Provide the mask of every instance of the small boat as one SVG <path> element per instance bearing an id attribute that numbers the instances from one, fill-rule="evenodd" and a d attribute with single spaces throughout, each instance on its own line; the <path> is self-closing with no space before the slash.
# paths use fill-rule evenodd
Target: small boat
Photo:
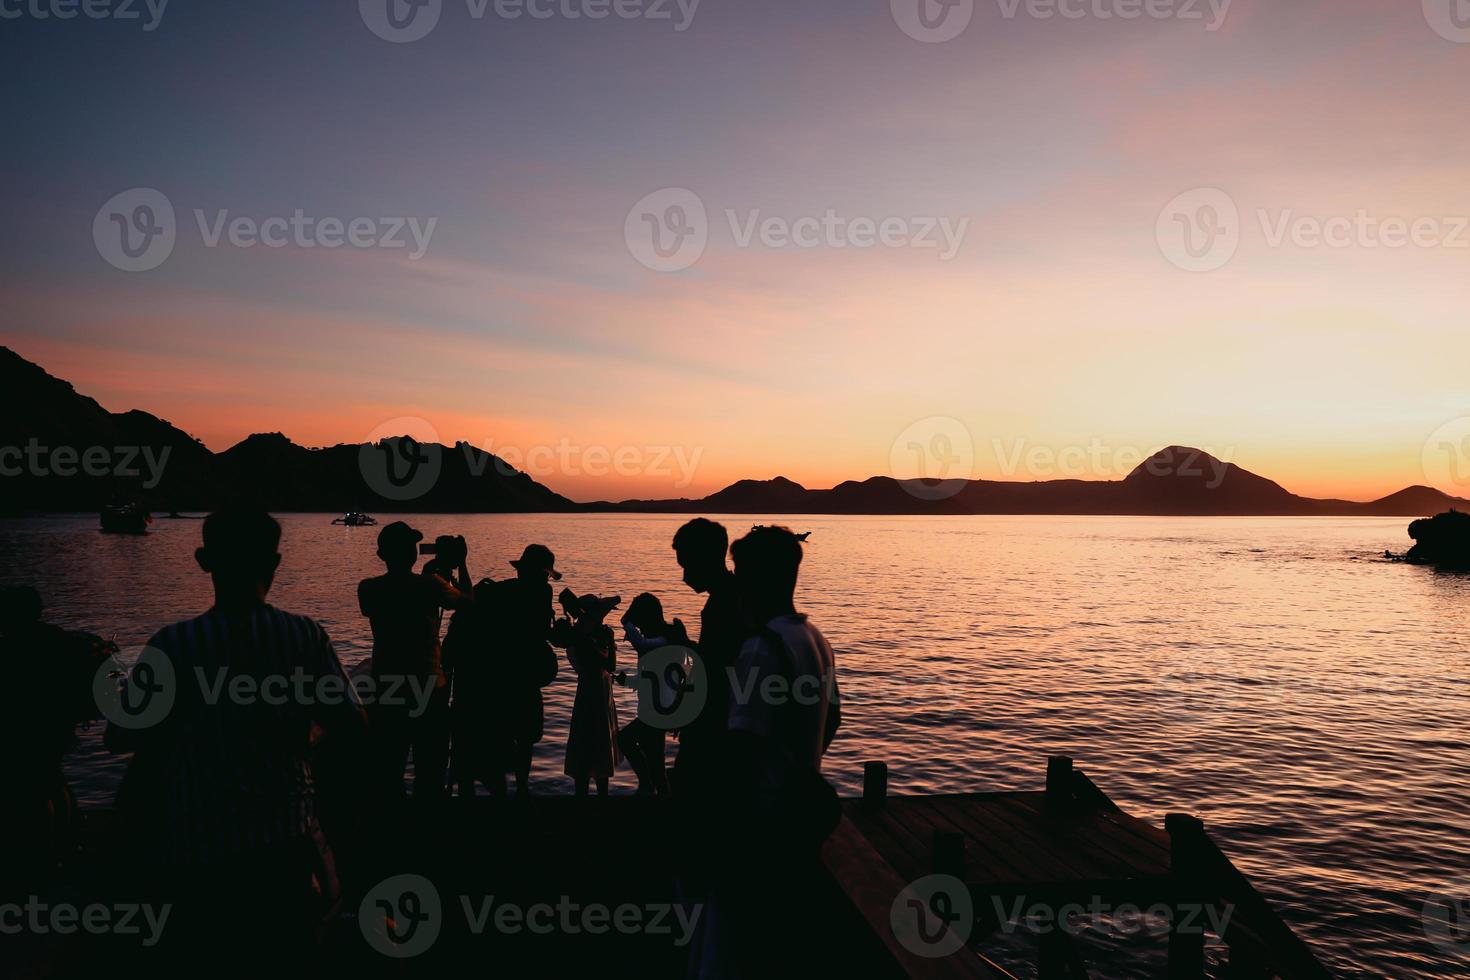
<path id="1" fill-rule="evenodd" d="M 131 534 L 146 534 L 153 519 L 147 510 L 136 504 L 126 503 L 110 505 L 102 509 L 100 517 L 101 530 L 106 533 Z"/>
<path id="2" fill-rule="evenodd" d="M 378 524 L 376 519 L 366 514 L 358 512 L 349 512 L 331 522 L 335 525 L 342 525 L 354 527 L 361 526 L 374 526 Z"/>

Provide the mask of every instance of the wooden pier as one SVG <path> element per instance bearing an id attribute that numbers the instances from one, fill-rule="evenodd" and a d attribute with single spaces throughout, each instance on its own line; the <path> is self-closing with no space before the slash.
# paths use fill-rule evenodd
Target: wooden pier
<path id="1" fill-rule="evenodd" d="M 1193 980 L 1205 976 L 1206 910 L 1227 924 L 1218 938 L 1228 946 L 1228 977 L 1312 980 L 1331 975 L 1191 816 L 1170 815 L 1163 830 L 1124 813 L 1068 758 L 1050 759 L 1045 791 L 924 796 L 889 796 L 886 768 L 881 762 L 866 765 L 863 798 L 844 802 L 845 818 L 823 849 L 826 866 L 861 917 L 907 975 L 931 977 L 1008 977 L 1008 973 L 985 957 L 986 939 L 1002 924 L 995 911 L 1006 908 L 1049 909 L 1053 915 L 1097 907 L 1168 908 L 1172 912 L 1167 954 L 1169 980 Z M 1040 933 L 1038 971 L 1042 980 L 1089 977 L 1084 957 L 1068 930 L 1053 927 Z M 944 908 L 922 908 L 935 894 L 913 884 L 944 875 L 937 883 L 969 893 L 944 895 Z M 915 936 L 899 936 L 893 921 L 906 913 L 925 920 Z M 972 921 L 959 921 L 956 910 L 966 898 Z M 962 944 L 962 948 L 943 956 L 934 953 Z"/>
<path id="2" fill-rule="evenodd" d="M 863 797 L 843 801 L 843 818 L 823 847 L 824 897 L 794 911 L 772 895 L 775 914 L 798 914 L 831 975 L 1010 978 L 995 958 L 1035 955 L 1041 980 L 1087 978 L 1089 951 L 1065 929 L 1038 929 L 1035 940 L 1000 942 L 1014 909 L 1056 915 L 1128 907 L 1166 912 L 1171 928 L 1157 955 L 1170 980 L 1197 980 L 1206 975 L 1206 922 L 1224 922 L 1217 939 L 1227 947 L 1225 978 L 1319 980 L 1331 975 L 1190 816 L 1170 816 L 1162 829 L 1124 813 L 1067 758 L 1054 758 L 1043 789 L 1032 792 L 910 796 L 888 794 L 886 769 L 880 762 L 866 765 Z M 366 890 L 389 876 L 418 875 L 431 884 L 443 910 L 442 934 L 430 950 L 410 960 L 387 959 L 366 940 L 358 918 L 344 916 L 326 945 L 331 963 L 357 976 L 400 976 L 455 967 L 471 955 L 493 962 L 533 962 L 548 976 L 597 971 L 600 976 L 683 977 L 691 947 L 670 934 L 510 933 L 473 929 L 467 911 L 490 896 L 528 908 L 538 903 L 685 906 L 700 899 L 681 885 L 683 855 L 709 829 L 691 825 L 690 815 L 662 798 L 622 796 L 605 799 L 553 796 L 525 799 L 467 799 L 408 805 L 398 814 L 343 806 L 327 824 L 347 890 L 346 913 L 357 911 Z M 73 855 L 60 869 L 59 894 L 123 898 L 148 884 L 153 869 L 138 866 L 108 811 L 88 813 Z M 150 963 L 149 955 L 111 937 L 68 937 L 68 942 L 31 944 L 29 976 L 80 975 L 121 962 Z"/>

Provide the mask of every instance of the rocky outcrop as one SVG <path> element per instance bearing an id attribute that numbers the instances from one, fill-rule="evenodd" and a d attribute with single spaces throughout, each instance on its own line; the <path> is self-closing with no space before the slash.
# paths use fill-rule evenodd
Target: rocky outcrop
<path id="1" fill-rule="evenodd" d="M 1414 521 L 1407 531 L 1416 543 L 1405 557 L 1411 563 L 1432 565 L 1445 569 L 1470 570 L 1470 514 L 1452 510 L 1432 517 Z"/>

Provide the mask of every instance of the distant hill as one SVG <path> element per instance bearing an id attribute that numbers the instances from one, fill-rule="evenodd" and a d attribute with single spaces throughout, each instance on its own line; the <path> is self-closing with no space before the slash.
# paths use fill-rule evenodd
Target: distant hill
<path id="1" fill-rule="evenodd" d="M 280 433 L 254 435 L 218 455 L 173 425 L 141 411 L 113 413 L 7 348 L 0 347 L 0 446 L 20 449 L 20 476 L 0 476 L 0 512 L 95 510 L 116 499 L 135 500 L 158 512 L 208 510 L 231 500 L 249 499 L 275 511 L 550 512 L 575 510 L 576 505 L 495 457 L 467 445 L 422 447 L 417 453 L 433 457 L 436 476 L 422 494 L 406 500 L 395 497 L 392 482 L 372 475 L 382 468 L 379 448 L 350 444 L 315 450 L 296 445 Z M 400 440 L 390 439 L 379 445 L 399 459 L 410 454 L 397 452 Z M 6 458 L 6 469 L 14 469 L 17 461 Z"/>
<path id="2" fill-rule="evenodd" d="M 499 459 L 467 444 L 421 446 L 403 437 L 372 445 L 346 444 L 316 449 L 298 446 L 282 433 L 256 434 L 217 455 L 173 424 L 140 411 L 113 413 L 7 348 L 0 347 L 0 449 L 21 451 L 21 476 L 0 476 L 0 512 L 95 510 L 115 499 L 134 499 L 157 511 L 199 511 L 247 498 L 275 511 L 340 512 L 351 509 L 382 512 L 641 512 L 763 514 L 969 514 L 1306 516 L 1311 515 L 1426 516 L 1454 508 L 1470 511 L 1470 501 L 1418 485 L 1369 503 L 1303 498 L 1260 476 L 1195 449 L 1173 446 L 1161 450 L 1118 481 L 1055 480 L 1034 482 L 897 480 L 888 476 L 845 482 L 829 490 L 810 490 L 788 479 L 742 480 L 704 498 L 576 504 Z M 17 466 L 13 451 L 3 461 L 8 470 Z"/>
<path id="3" fill-rule="evenodd" d="M 707 498 L 594 504 L 589 509 L 646 512 L 769 514 L 882 514 L 886 515 L 977 514 L 1268 516 L 1424 516 L 1453 508 L 1470 509 L 1470 502 L 1427 487 L 1413 487 L 1369 503 L 1315 499 L 1295 495 L 1276 483 L 1197 449 L 1174 446 L 1159 450 L 1119 481 L 1054 480 L 1028 483 L 984 480 L 940 482 L 876 477 L 860 482 L 846 482 L 830 490 L 809 490 L 789 480 L 741 481 Z"/>

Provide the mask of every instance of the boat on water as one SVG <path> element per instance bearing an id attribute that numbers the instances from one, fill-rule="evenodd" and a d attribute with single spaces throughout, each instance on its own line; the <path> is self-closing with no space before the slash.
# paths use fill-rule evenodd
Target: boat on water
<path id="1" fill-rule="evenodd" d="M 369 515 L 358 512 L 349 512 L 340 517 L 331 522 L 335 525 L 356 526 L 374 526 L 378 524 L 377 520 Z"/>
<path id="2" fill-rule="evenodd" d="M 151 514 L 144 508 L 136 504 L 126 503 L 110 505 L 102 509 L 100 516 L 101 531 L 107 533 L 130 534 L 146 534 L 152 521 Z"/>

